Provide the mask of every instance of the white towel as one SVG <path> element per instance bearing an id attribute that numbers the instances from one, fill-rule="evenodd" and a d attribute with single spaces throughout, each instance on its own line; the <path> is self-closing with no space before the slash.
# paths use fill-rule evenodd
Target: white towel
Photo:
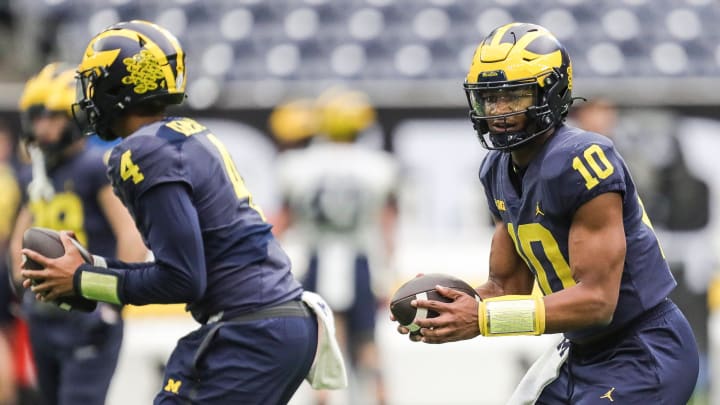
<path id="1" fill-rule="evenodd" d="M 569 350 L 567 341 L 564 339 L 557 344 L 550 347 L 530 368 L 516 388 L 510 399 L 508 400 L 507 405 L 530 405 L 535 403 L 545 387 L 558 377 L 560 368 L 567 359 Z"/>
<path id="2" fill-rule="evenodd" d="M 332 310 L 321 296 L 311 292 L 305 291 L 302 295 L 302 299 L 315 313 L 318 320 L 318 346 L 313 364 L 306 378 L 310 384 L 315 389 L 339 389 L 347 387 L 348 383 L 348 379 L 342 353 L 336 340 L 334 320 Z"/>
<path id="3" fill-rule="evenodd" d="M 29 183 L 27 188 L 28 196 L 31 202 L 39 201 L 43 200 L 48 201 L 52 199 L 55 193 L 52 183 L 47 174 L 45 165 L 44 154 L 40 148 L 34 145 L 28 145 L 28 151 L 32 164 L 32 181 Z"/>

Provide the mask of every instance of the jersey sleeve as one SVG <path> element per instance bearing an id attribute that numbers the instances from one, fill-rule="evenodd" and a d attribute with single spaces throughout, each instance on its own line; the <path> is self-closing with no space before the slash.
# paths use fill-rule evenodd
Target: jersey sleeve
<path id="1" fill-rule="evenodd" d="M 542 169 L 546 189 L 544 194 L 549 196 L 555 201 L 547 208 L 556 207 L 560 208 L 558 214 L 574 213 L 580 206 L 601 194 L 609 192 L 620 192 L 624 197 L 626 189 L 625 164 L 609 139 L 598 136 L 590 139 L 582 138 L 570 147 L 557 149 L 545 162 Z"/>
<path id="2" fill-rule="evenodd" d="M 137 209 L 137 222 L 155 255 L 155 262 L 127 263 L 109 259 L 105 268 L 84 264 L 80 266 L 74 277 L 74 289 L 87 298 L 117 304 L 131 304 L 135 305 L 177 303 L 191 303 L 203 295 L 207 285 L 207 277 L 204 250 L 198 215 L 185 186 L 179 183 L 165 183 L 151 189 L 141 196 Z"/>
<path id="3" fill-rule="evenodd" d="M 137 200 L 147 191 L 158 184 L 178 182 L 187 184 L 192 188 L 191 182 L 186 173 L 183 161 L 182 151 L 177 145 L 163 138 L 150 135 L 138 134 L 127 139 L 113 149 L 110 156 L 108 166 L 108 174 L 116 192 L 126 204 L 134 205 Z"/>
<path id="4" fill-rule="evenodd" d="M 493 185 L 492 176 L 494 176 L 497 169 L 494 167 L 497 160 L 495 153 L 488 153 L 484 158 L 480 168 L 479 177 L 483 187 L 486 196 L 488 207 L 494 218 L 502 218 L 495 202 L 492 191 L 492 183 Z"/>

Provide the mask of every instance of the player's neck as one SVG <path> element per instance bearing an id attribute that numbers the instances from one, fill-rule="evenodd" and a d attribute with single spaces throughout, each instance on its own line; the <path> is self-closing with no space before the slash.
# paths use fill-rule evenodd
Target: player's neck
<path id="1" fill-rule="evenodd" d="M 512 162 L 515 167 L 523 169 L 527 167 L 532 160 L 542 149 L 542 147 L 551 136 L 555 133 L 555 129 L 551 129 L 546 133 L 529 142 L 529 143 L 517 149 L 511 151 Z"/>
<path id="2" fill-rule="evenodd" d="M 122 138 L 128 137 L 142 127 L 162 120 L 164 116 L 163 114 L 153 115 L 148 116 L 142 115 L 137 115 L 129 114 L 122 119 L 116 126 L 116 133 Z"/>

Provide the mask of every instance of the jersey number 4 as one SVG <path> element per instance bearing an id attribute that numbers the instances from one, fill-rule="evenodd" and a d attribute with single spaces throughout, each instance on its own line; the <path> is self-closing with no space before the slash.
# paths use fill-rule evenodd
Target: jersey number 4
<path id="1" fill-rule="evenodd" d="M 131 150 L 127 150 L 121 155 L 120 166 L 120 175 L 123 181 L 127 181 L 128 179 L 132 179 L 133 183 L 137 184 L 144 180 L 144 176 L 141 172 L 139 166 L 132 161 L 132 154 Z"/>
<path id="2" fill-rule="evenodd" d="M 235 165 L 230 154 L 222 142 L 213 134 L 208 134 L 207 138 L 217 149 L 220 154 L 224 164 L 226 172 L 233 186 L 237 198 L 241 200 L 247 199 L 249 206 L 257 212 L 265 222 L 266 219 L 260 207 L 253 203 L 253 199 Z"/>
<path id="3" fill-rule="evenodd" d="M 261 209 L 253 203 L 252 195 L 250 194 L 229 153 L 220 140 L 212 134 L 208 134 L 207 138 L 217 150 L 222 158 L 225 170 L 239 200 L 247 199 L 250 207 L 256 211 L 264 221 L 265 217 Z M 120 175 L 123 181 L 132 180 L 135 185 L 145 180 L 139 166 L 132 161 L 132 154 L 131 150 L 127 150 L 121 155 L 120 166 Z M 177 126 L 171 127 L 179 131 Z M 206 128 L 200 127 L 202 131 Z M 187 136 L 194 134 L 188 133 Z"/>

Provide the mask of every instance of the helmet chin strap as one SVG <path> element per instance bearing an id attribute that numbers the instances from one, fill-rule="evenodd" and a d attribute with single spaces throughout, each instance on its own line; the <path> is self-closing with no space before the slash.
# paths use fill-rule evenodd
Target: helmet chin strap
<path id="1" fill-rule="evenodd" d="M 53 186 L 47 174 L 44 155 L 41 149 L 35 145 L 28 145 L 28 152 L 30 156 L 32 164 L 31 168 L 32 172 L 32 180 L 29 184 L 27 190 L 29 198 L 31 202 L 42 201 L 48 201 L 53 198 L 55 191 Z"/>

